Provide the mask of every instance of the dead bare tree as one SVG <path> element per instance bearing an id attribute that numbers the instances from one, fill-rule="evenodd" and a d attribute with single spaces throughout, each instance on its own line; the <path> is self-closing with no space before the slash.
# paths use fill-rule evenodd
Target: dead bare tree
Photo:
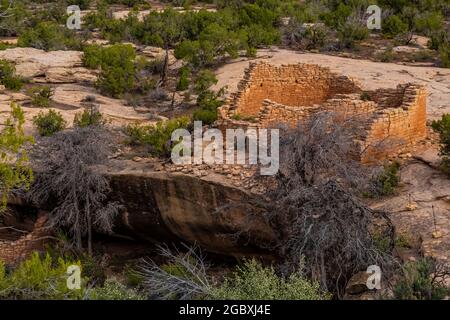
<path id="1" fill-rule="evenodd" d="M 343 119 L 339 114 L 330 112 L 317 113 L 303 122 L 298 123 L 297 127 L 293 128 L 286 127 L 282 128 L 283 135 L 280 142 L 280 169 L 278 178 L 285 183 L 281 184 L 283 186 L 290 181 L 306 186 L 313 186 L 333 178 L 339 181 L 347 187 L 353 189 L 359 189 L 368 183 L 367 175 L 371 173 L 371 168 L 363 166 L 359 161 L 360 155 L 354 140 L 358 136 L 362 135 L 362 130 L 358 123 L 363 120 L 358 117 Z"/>
<path id="2" fill-rule="evenodd" d="M 102 174 L 97 171 L 95 166 L 106 164 L 112 149 L 111 134 L 101 126 L 90 126 L 85 128 L 76 128 L 72 130 L 60 132 L 50 137 L 44 138 L 38 142 L 33 152 L 34 166 L 39 174 L 29 193 L 31 200 L 38 203 L 45 203 L 49 200 L 55 201 L 56 205 L 50 215 L 49 222 L 49 227 L 56 228 L 61 228 L 69 230 L 77 249 L 81 250 L 83 237 L 87 236 L 88 252 L 92 255 L 92 233 L 94 229 L 104 232 L 112 232 L 114 217 L 118 214 L 119 206 L 116 202 L 108 202 L 108 196 L 111 190 L 108 179 Z"/>
<path id="3" fill-rule="evenodd" d="M 212 286 L 209 281 L 207 274 L 208 266 L 200 250 L 196 246 L 190 247 L 185 245 L 187 252 L 182 252 L 177 249 L 172 250 L 166 246 L 159 248 L 160 255 L 167 260 L 167 265 L 161 266 L 150 260 L 144 260 L 138 272 L 144 279 L 143 285 L 154 298 L 166 300 L 170 299 L 187 300 L 207 296 L 212 290 Z"/>
<path id="4" fill-rule="evenodd" d="M 268 193 L 269 205 L 267 220 L 277 234 L 278 241 L 274 249 L 280 252 L 285 261 L 280 270 L 286 275 L 294 272 L 299 261 L 304 258 L 307 273 L 322 284 L 323 289 L 333 292 L 340 296 L 350 277 L 357 272 L 365 269 L 372 264 L 387 266 L 391 260 L 389 256 L 377 249 L 371 225 L 374 219 L 380 218 L 380 214 L 368 208 L 358 197 L 360 190 L 370 184 L 371 170 L 362 166 L 357 160 L 357 154 L 353 140 L 358 133 L 358 121 L 354 119 L 340 120 L 336 114 L 320 113 L 306 120 L 294 129 L 286 129 L 280 143 L 280 171 L 276 178 L 278 187 Z M 381 215 L 388 229 L 387 235 L 393 235 L 393 227 L 386 216 Z"/>

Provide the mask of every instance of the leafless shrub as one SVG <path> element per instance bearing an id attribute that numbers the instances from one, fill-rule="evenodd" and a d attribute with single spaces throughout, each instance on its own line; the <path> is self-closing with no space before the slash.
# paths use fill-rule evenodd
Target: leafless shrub
<path id="1" fill-rule="evenodd" d="M 169 98 L 168 94 L 164 89 L 160 87 L 156 87 L 156 88 L 150 91 L 149 96 L 152 101 L 167 101 Z"/>
<path id="2" fill-rule="evenodd" d="M 330 32 L 327 27 L 323 24 L 319 23 L 315 24 L 306 24 L 302 22 L 295 19 L 291 19 L 287 25 L 283 29 L 283 42 L 285 45 L 303 50 L 321 49 L 327 44 Z"/>
<path id="3" fill-rule="evenodd" d="M 325 112 L 314 115 L 294 128 L 282 128 L 283 134 L 280 141 L 280 169 L 278 178 L 282 181 L 281 188 L 289 188 L 290 183 L 305 186 L 314 186 L 333 178 L 350 189 L 360 188 L 368 183 L 367 175 L 371 173 L 372 169 L 364 166 L 359 162 L 360 154 L 353 139 L 362 134 L 362 130 L 358 123 L 363 120 L 358 117 L 343 120 L 339 114 Z"/>
<path id="4" fill-rule="evenodd" d="M 359 133 L 356 119 L 341 120 L 334 114 L 325 113 L 314 116 L 294 129 L 285 131 L 280 144 L 280 170 L 277 179 L 277 187 L 268 194 L 270 201 L 267 217 L 269 223 L 277 234 L 278 243 L 274 247 L 286 259 L 281 269 L 284 274 L 292 273 L 301 257 L 305 258 L 306 271 L 314 279 L 320 281 L 323 289 L 341 295 L 349 278 L 358 271 L 365 270 L 369 265 L 376 264 L 387 267 L 391 260 L 389 256 L 377 249 L 371 227 L 374 219 L 381 216 L 367 207 L 357 196 L 361 188 L 369 185 L 370 169 L 364 167 L 356 160 L 358 155 L 353 142 L 353 137 Z M 392 224 L 388 221 L 386 216 L 382 216 L 386 223 L 388 229 L 393 230 Z"/>
<path id="5" fill-rule="evenodd" d="M 90 126 L 85 128 L 76 128 L 70 131 L 59 132 L 51 137 L 42 139 L 33 151 L 34 166 L 38 168 L 38 176 L 29 193 L 31 200 L 37 203 L 45 203 L 51 200 L 57 204 L 49 217 L 49 227 L 68 229 L 78 249 L 82 249 L 82 238 L 88 236 L 88 252 L 92 254 L 92 235 L 93 229 L 105 232 L 111 232 L 114 218 L 118 213 L 119 207 L 117 203 L 107 201 L 107 197 L 110 191 L 109 180 L 96 170 L 95 166 L 105 164 L 111 152 L 111 134 L 99 126 Z"/>
<path id="6" fill-rule="evenodd" d="M 187 252 L 182 252 L 176 249 L 173 251 L 166 246 L 159 248 L 160 253 L 167 261 L 166 265 L 160 266 L 151 260 L 144 260 L 138 272 L 144 278 L 143 285 L 147 290 L 150 296 L 158 299 L 167 300 L 171 299 L 186 300 L 207 296 L 212 291 L 212 286 L 208 280 L 207 271 L 209 267 L 204 257 L 198 248 L 185 246 Z"/>
<path id="7" fill-rule="evenodd" d="M 95 95 L 89 95 L 85 96 L 82 100 L 82 102 L 91 103 L 96 103 L 97 101 L 97 99 Z"/>

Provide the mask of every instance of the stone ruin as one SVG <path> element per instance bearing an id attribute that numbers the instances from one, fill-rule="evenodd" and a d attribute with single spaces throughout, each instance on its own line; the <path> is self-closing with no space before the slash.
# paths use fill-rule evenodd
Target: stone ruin
<path id="1" fill-rule="evenodd" d="M 362 132 L 353 138 L 361 150 L 359 157 L 362 162 L 372 162 L 389 158 L 408 151 L 417 143 L 427 137 L 426 120 L 426 108 L 427 92 L 425 87 L 411 83 L 398 85 L 396 89 L 380 89 L 373 91 L 363 91 L 355 81 L 345 76 L 330 72 L 329 68 L 324 68 L 317 65 L 305 64 L 274 66 L 267 63 L 252 63 L 245 72 L 244 77 L 238 85 L 238 91 L 232 94 L 225 105 L 219 108 L 219 117 L 217 124 L 221 130 L 241 128 L 268 128 L 287 123 L 292 126 L 318 112 L 332 112 L 345 119 L 356 118 Z"/>
<path id="2" fill-rule="evenodd" d="M 5 237 L 5 234 L 1 234 L 0 241 L 0 260 L 7 264 L 13 264 L 29 256 L 31 252 L 42 249 L 46 240 L 50 238 L 50 231 L 45 226 L 47 219 L 47 214 L 39 214 L 30 232 L 21 235 L 16 237 Z M 21 231 L 17 233 L 22 233 L 25 231 Z"/>

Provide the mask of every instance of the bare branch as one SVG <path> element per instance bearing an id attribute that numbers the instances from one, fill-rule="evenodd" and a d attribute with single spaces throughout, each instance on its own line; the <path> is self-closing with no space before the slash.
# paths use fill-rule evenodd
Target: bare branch
<path id="1" fill-rule="evenodd" d="M 323 289 L 341 295 L 351 276 L 373 264 L 388 268 L 391 259 L 390 255 L 380 251 L 376 246 L 374 232 L 371 228 L 375 219 L 382 219 L 385 227 L 384 233 L 393 248 L 393 227 L 386 215 L 381 215 L 367 207 L 357 196 L 370 185 L 373 169 L 364 166 L 358 161 L 359 155 L 354 140 L 360 129 L 357 118 L 342 120 L 335 114 L 322 112 L 299 124 L 298 128 L 285 130 L 280 143 L 280 172 L 276 179 L 277 187 L 268 193 L 270 207 L 267 216 L 267 220 L 277 234 L 278 242 L 274 248 L 286 261 L 280 271 L 286 275 L 295 271 L 299 261 L 304 257 L 307 274 L 321 283 Z"/>
<path id="2" fill-rule="evenodd" d="M 197 247 L 189 247 L 185 245 L 187 252 L 181 252 L 177 249 L 172 252 L 167 246 L 159 247 L 161 256 L 167 259 L 167 265 L 160 266 L 151 260 L 144 260 L 140 268 L 139 272 L 144 278 L 144 286 L 148 291 L 150 295 L 154 295 L 156 299 L 168 300 L 171 299 L 188 300 L 208 295 L 211 291 L 212 287 L 208 279 L 207 272 L 209 267 L 200 251 Z"/>

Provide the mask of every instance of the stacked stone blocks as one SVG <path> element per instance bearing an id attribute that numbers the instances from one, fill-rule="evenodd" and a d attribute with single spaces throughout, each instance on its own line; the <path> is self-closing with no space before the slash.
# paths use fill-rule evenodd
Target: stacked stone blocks
<path id="1" fill-rule="evenodd" d="M 426 106 L 427 92 L 425 87 L 415 84 L 401 84 L 395 89 L 380 89 L 373 91 L 363 91 L 355 81 L 347 77 L 333 73 L 328 69 L 316 65 L 304 64 L 275 66 L 265 63 L 254 63 L 246 70 L 243 78 L 238 86 L 238 91 L 232 94 L 225 105 L 219 108 L 219 119 L 216 124 L 223 132 L 228 128 L 268 128 L 286 124 L 293 126 L 319 112 L 333 112 L 343 119 L 356 118 L 362 129 L 363 133 L 354 138 L 361 150 L 360 161 L 371 162 L 385 159 L 406 151 L 418 142 L 426 138 Z"/>

